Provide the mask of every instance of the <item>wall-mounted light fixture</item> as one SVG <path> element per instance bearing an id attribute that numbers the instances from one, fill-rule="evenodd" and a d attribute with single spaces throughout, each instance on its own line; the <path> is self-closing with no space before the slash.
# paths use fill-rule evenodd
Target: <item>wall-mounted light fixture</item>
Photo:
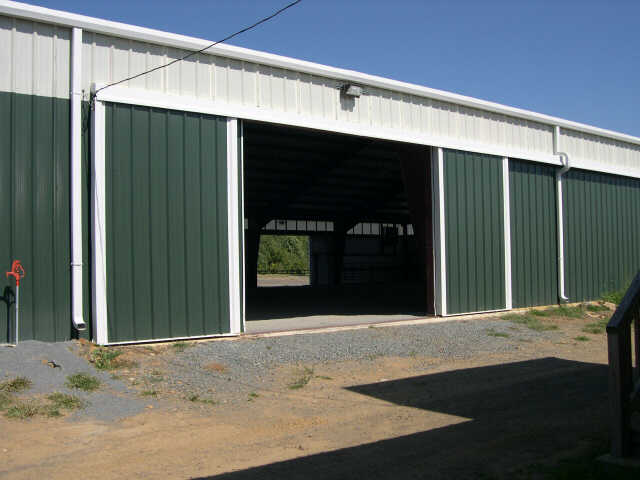
<path id="1" fill-rule="evenodd" d="M 351 84 L 344 84 L 340 89 L 342 95 L 350 97 L 360 97 L 364 92 L 362 87 L 357 85 Z"/>

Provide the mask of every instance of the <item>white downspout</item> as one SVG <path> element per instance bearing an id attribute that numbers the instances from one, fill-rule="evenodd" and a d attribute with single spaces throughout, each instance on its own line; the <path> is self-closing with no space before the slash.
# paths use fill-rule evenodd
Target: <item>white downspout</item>
<path id="1" fill-rule="evenodd" d="M 557 236 L 558 258 L 558 276 L 559 298 L 561 302 L 569 301 L 565 294 L 564 251 L 563 210 L 562 177 L 570 168 L 569 158 L 568 154 L 559 150 L 560 126 L 554 126 L 553 146 L 554 154 L 560 157 L 562 168 L 556 172 L 557 202 Z"/>
<path id="2" fill-rule="evenodd" d="M 74 327 L 78 330 L 84 330 L 86 326 L 83 316 L 83 272 L 82 231 L 82 138 L 82 127 L 81 104 L 82 100 L 81 79 L 82 29 L 73 27 L 72 31 L 71 52 L 71 84 L 70 99 L 71 103 L 70 144 L 71 155 L 70 159 L 71 187 L 71 269 L 72 295 L 72 320 Z"/>

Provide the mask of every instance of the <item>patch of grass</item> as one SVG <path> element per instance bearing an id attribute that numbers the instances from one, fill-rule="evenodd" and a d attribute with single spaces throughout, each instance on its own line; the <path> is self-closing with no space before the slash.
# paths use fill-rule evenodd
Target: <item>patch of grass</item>
<path id="1" fill-rule="evenodd" d="M 594 312 L 599 312 L 610 311 L 609 307 L 605 305 L 601 304 L 589 304 L 585 307 L 587 311 Z"/>
<path id="2" fill-rule="evenodd" d="M 205 398 L 201 398 L 198 394 L 193 394 L 188 396 L 187 395 L 187 399 L 192 402 L 197 403 L 195 402 L 200 403 L 212 405 L 216 405 L 218 403 L 214 401 L 215 400 Z"/>
<path id="3" fill-rule="evenodd" d="M 622 289 L 605 293 L 602 297 L 602 300 L 606 302 L 612 303 L 616 305 L 620 304 L 628 287 Z"/>
<path id="4" fill-rule="evenodd" d="M 584 317 L 584 310 L 582 305 L 574 306 L 572 307 L 564 305 L 560 305 L 560 306 L 546 310 L 550 315 L 562 317 L 575 318 L 580 318 Z"/>
<path id="5" fill-rule="evenodd" d="M 288 385 L 288 388 L 293 390 L 297 389 L 301 389 L 307 385 L 313 376 L 314 372 L 313 368 L 306 367 L 300 371 L 298 376 L 293 382 Z"/>
<path id="6" fill-rule="evenodd" d="M 590 339 L 588 337 L 584 336 L 577 336 L 579 337 L 575 337 L 574 340 L 582 342 L 589 341 Z"/>
<path id="7" fill-rule="evenodd" d="M 85 406 L 82 400 L 72 395 L 58 392 L 50 393 L 46 398 L 52 402 L 53 406 L 57 408 L 61 408 L 67 410 L 73 410 L 82 408 Z"/>
<path id="8" fill-rule="evenodd" d="M 325 380 L 333 380 L 333 378 L 328 376 L 318 375 L 316 375 L 315 378 Z"/>
<path id="9" fill-rule="evenodd" d="M 489 336 L 505 338 L 509 338 L 510 335 L 506 333 L 497 331 L 493 329 L 488 329 L 486 332 Z"/>
<path id="10" fill-rule="evenodd" d="M 541 322 L 538 317 L 528 314 L 530 313 L 521 314 L 517 314 L 516 313 L 504 315 L 502 318 L 509 321 L 523 325 L 532 330 L 537 331 L 544 331 L 557 330 L 558 326 L 553 324 L 545 323 Z"/>
<path id="11" fill-rule="evenodd" d="M 113 370 L 128 367 L 134 367 L 138 364 L 134 362 L 119 358 L 123 353 L 121 350 L 106 348 L 97 348 L 91 352 L 89 360 L 93 363 L 96 369 L 101 370 Z"/>
<path id="12" fill-rule="evenodd" d="M 180 353 L 184 352 L 187 348 L 191 347 L 192 345 L 191 343 L 187 342 L 179 341 L 181 342 L 176 342 L 172 344 L 172 346 L 175 352 Z"/>
<path id="13" fill-rule="evenodd" d="M 0 411 L 3 411 L 7 409 L 13 402 L 13 397 L 9 394 L 5 392 L 1 391 L 0 392 Z"/>
<path id="14" fill-rule="evenodd" d="M 548 310 L 534 309 L 532 309 L 528 312 L 532 315 L 540 317 L 546 317 L 550 316 L 550 314 Z"/>
<path id="15" fill-rule="evenodd" d="M 606 327 L 609 319 L 605 318 L 600 320 L 596 322 L 590 323 L 584 326 L 582 329 L 583 332 L 593 334 L 595 335 L 604 333 L 606 331 Z"/>
<path id="16" fill-rule="evenodd" d="M 141 392 L 141 396 L 153 397 L 157 397 L 158 393 L 156 390 L 145 390 Z"/>
<path id="17" fill-rule="evenodd" d="M 258 394 L 255 392 L 250 392 L 248 395 L 248 399 L 246 400 L 250 402 L 252 401 L 258 398 L 259 398 L 259 394 Z"/>
<path id="18" fill-rule="evenodd" d="M 29 389 L 32 385 L 32 381 L 24 376 L 20 376 L 10 380 L 0 383 L 0 391 L 11 393 L 21 392 Z"/>
<path id="19" fill-rule="evenodd" d="M 89 392 L 97 390 L 101 384 L 100 380 L 93 376 L 87 373 L 79 373 L 68 376 L 66 382 L 66 386 L 70 388 L 83 390 Z"/>
<path id="20" fill-rule="evenodd" d="M 17 419 L 24 419 L 31 418 L 35 416 L 39 413 L 41 413 L 41 406 L 35 402 L 31 401 L 27 401 L 25 402 L 17 402 L 12 406 L 7 409 L 6 415 L 8 418 Z"/>

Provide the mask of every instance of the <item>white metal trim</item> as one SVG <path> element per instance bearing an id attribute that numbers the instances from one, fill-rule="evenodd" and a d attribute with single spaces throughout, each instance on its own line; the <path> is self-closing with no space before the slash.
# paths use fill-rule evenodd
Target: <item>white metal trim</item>
<path id="1" fill-rule="evenodd" d="M 239 238 L 239 230 L 238 173 L 238 120 L 234 118 L 227 118 L 227 180 L 228 230 L 229 300 L 230 332 L 234 334 L 241 333 L 241 325 L 240 304 L 241 300 L 239 262 L 240 257 Z"/>
<path id="2" fill-rule="evenodd" d="M 118 86 L 114 86 L 98 92 L 98 100 L 193 112 L 294 126 L 387 140 L 445 148 L 532 161 L 561 166 L 560 160 L 551 152 L 547 154 L 520 150 L 504 145 L 490 145 L 482 143 L 462 141 L 448 137 L 430 134 L 420 134 L 394 129 L 361 125 L 343 121 L 319 119 L 296 114 L 277 112 L 262 108 L 249 107 L 186 96 L 173 95 L 161 92 Z M 573 167 L 632 177 L 640 178 L 640 169 L 633 169 L 576 161 Z M 105 85 L 95 84 L 94 91 Z"/>
<path id="3" fill-rule="evenodd" d="M 208 49 L 207 54 L 215 55 L 340 80 L 448 102 L 469 107 L 533 121 L 553 126 L 557 125 L 570 129 L 640 145 L 640 138 L 617 132 L 530 111 L 453 93 L 349 70 L 337 68 L 259 51 L 223 44 Z M 212 41 L 90 17 L 6 0 L 0 0 L 0 14 L 18 17 L 70 27 L 79 27 L 93 32 L 188 50 L 199 50 L 213 43 Z"/>
<path id="4" fill-rule="evenodd" d="M 93 250 L 93 287 L 92 291 L 93 303 L 93 315 L 94 337 L 97 344 L 108 344 L 107 291 L 107 285 L 106 218 L 106 202 L 105 191 L 106 187 L 105 172 L 105 145 L 106 141 L 105 118 L 105 108 L 103 102 L 95 101 L 93 108 L 92 135 L 92 194 Z"/>
<path id="5" fill-rule="evenodd" d="M 502 163 L 503 195 L 504 208 L 503 209 L 504 238 L 505 286 L 505 308 L 510 311 L 513 308 L 512 285 L 511 243 L 510 212 L 510 194 L 509 171 L 509 159 L 503 156 Z"/>
<path id="6" fill-rule="evenodd" d="M 83 311 L 83 257 L 82 228 L 83 215 L 82 208 L 82 129 L 81 106 L 82 96 L 81 87 L 82 65 L 82 29 L 73 27 L 71 42 L 71 54 L 70 133 L 70 212 L 71 228 L 70 232 L 71 260 L 72 323 L 76 329 L 83 331 L 86 327 Z"/>
<path id="7" fill-rule="evenodd" d="M 435 146 L 432 150 L 432 178 L 434 209 L 434 263 L 435 278 L 434 283 L 435 309 L 437 315 L 447 316 L 447 310 L 446 267 L 445 222 L 444 185 L 444 158 L 443 149 Z"/>
<path id="8" fill-rule="evenodd" d="M 238 228 L 240 237 L 240 251 L 241 259 L 239 272 L 242 284 L 242 316 L 241 320 L 242 324 L 242 332 L 246 332 L 246 286 L 245 263 L 245 241 L 244 218 L 244 123 L 239 120 L 239 154 L 238 158 L 239 164 L 238 168 L 239 174 L 238 184 L 240 200 L 240 215 Z"/>
<path id="9" fill-rule="evenodd" d="M 99 345 L 112 346 L 119 345 L 142 344 L 155 343 L 185 340 L 211 339 L 220 338 L 237 337 L 239 334 L 231 333 L 225 333 L 223 334 L 217 334 L 197 336 L 175 337 L 171 337 L 156 339 L 150 339 L 127 341 L 107 343 L 99 343 Z"/>
<path id="10" fill-rule="evenodd" d="M 466 312 L 450 313 L 442 316 L 449 317 L 465 316 L 469 315 L 482 314 L 488 313 L 503 312 L 510 311 L 507 309 L 495 309 L 493 310 L 486 310 L 480 311 Z"/>

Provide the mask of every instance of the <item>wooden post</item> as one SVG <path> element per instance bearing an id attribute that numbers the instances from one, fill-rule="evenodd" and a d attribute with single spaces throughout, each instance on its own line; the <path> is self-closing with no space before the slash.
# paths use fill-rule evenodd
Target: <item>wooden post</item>
<path id="1" fill-rule="evenodd" d="M 629 456 L 632 450 L 629 402 L 633 384 L 632 373 L 631 344 L 631 333 L 630 324 L 616 328 L 607 329 L 609 363 L 609 393 L 610 397 L 612 434 L 611 443 L 611 456 L 621 458 Z"/>
<path id="2" fill-rule="evenodd" d="M 640 307 L 636 307 L 636 311 L 633 317 L 634 344 L 635 358 L 634 381 L 640 381 Z"/>

